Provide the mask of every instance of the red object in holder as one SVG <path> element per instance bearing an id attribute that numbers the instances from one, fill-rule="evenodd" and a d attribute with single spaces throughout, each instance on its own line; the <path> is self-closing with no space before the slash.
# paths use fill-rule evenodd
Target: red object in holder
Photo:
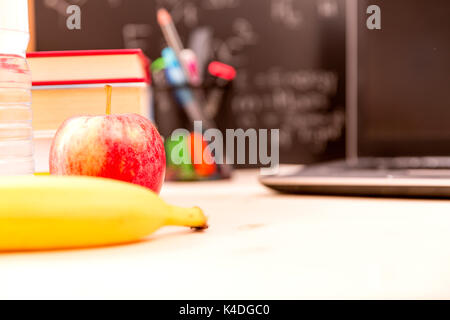
<path id="1" fill-rule="evenodd" d="M 209 149 L 208 143 L 204 140 L 202 134 L 193 132 L 189 136 L 188 141 L 188 145 L 190 148 L 190 152 L 191 162 L 193 166 L 196 173 L 201 177 L 206 177 L 211 176 L 216 173 L 216 165 L 213 157 Z M 196 163 L 195 159 L 196 161 L 201 160 L 200 163 Z"/>
<path id="2" fill-rule="evenodd" d="M 236 70 L 232 66 L 216 61 L 212 61 L 208 66 L 208 71 L 211 75 L 230 81 L 234 79 L 236 75 Z"/>

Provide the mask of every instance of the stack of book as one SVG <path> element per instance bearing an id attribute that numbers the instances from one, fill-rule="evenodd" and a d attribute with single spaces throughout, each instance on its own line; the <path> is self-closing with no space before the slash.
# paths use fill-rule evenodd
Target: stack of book
<path id="1" fill-rule="evenodd" d="M 61 51 L 28 53 L 27 58 L 32 76 L 32 94 L 33 126 L 35 139 L 36 171 L 41 172 L 48 170 L 48 155 L 52 139 L 56 131 L 63 121 L 70 117 L 78 115 L 98 115 L 105 114 L 106 98 L 104 87 L 107 83 L 113 87 L 112 104 L 112 112 L 117 114 L 126 113 L 138 113 L 152 119 L 149 62 L 140 49 L 120 50 Z"/>

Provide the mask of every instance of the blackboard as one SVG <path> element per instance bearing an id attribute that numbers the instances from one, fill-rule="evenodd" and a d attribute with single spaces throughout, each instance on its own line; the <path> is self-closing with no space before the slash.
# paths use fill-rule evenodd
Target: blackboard
<path id="1" fill-rule="evenodd" d="M 151 59 L 157 58 L 165 44 L 156 19 L 156 12 L 159 7 L 165 7 L 171 13 L 184 44 L 188 43 L 191 35 L 198 27 L 208 27 L 213 36 L 211 58 L 233 65 L 238 72 L 226 112 L 219 120 L 221 127 L 236 128 L 280 128 L 280 158 L 282 162 L 296 162 L 307 163 L 344 156 L 345 82 L 345 0 L 97 0 L 36 0 L 36 34 L 38 50 L 97 49 L 141 47 Z M 66 7 L 72 3 L 81 7 L 81 30 L 69 30 L 66 26 Z"/>

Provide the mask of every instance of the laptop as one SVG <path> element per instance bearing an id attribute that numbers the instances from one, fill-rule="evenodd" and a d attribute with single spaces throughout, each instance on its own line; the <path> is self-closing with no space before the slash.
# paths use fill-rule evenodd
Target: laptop
<path id="1" fill-rule="evenodd" d="M 300 167 L 295 173 L 263 176 L 259 179 L 264 185 L 282 192 L 309 194 L 418 197 L 450 197 L 450 0 L 348 0 L 346 4 L 347 43 L 346 74 L 346 159 Z M 367 8 L 374 4 L 380 8 L 380 29 L 369 29 L 367 25 Z"/>

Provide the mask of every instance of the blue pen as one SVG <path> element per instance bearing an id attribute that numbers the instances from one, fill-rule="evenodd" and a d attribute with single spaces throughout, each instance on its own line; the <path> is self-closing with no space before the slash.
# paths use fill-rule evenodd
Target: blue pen
<path id="1" fill-rule="evenodd" d="M 162 50 L 162 56 L 164 60 L 166 76 L 168 83 L 175 87 L 175 94 L 177 101 L 181 104 L 191 122 L 198 121 L 202 121 L 202 126 L 206 129 L 211 127 L 215 127 L 204 115 L 193 95 L 191 91 L 187 86 L 188 81 L 187 80 L 183 70 L 172 48 L 168 47 Z"/>

